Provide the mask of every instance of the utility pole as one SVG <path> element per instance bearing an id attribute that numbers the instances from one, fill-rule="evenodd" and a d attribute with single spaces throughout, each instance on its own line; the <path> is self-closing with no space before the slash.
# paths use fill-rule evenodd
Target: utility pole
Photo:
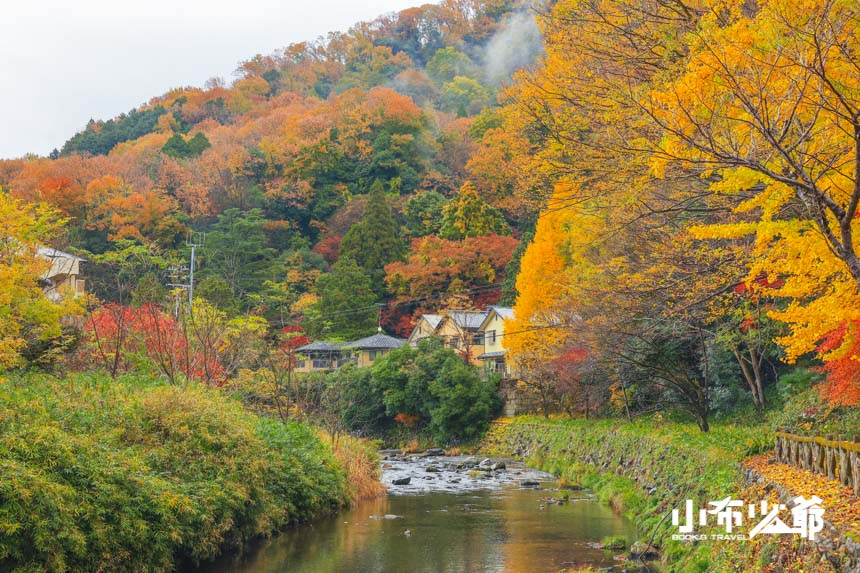
<path id="1" fill-rule="evenodd" d="M 175 318 L 179 318 L 180 302 L 180 289 L 189 289 L 189 285 L 184 283 L 183 280 L 184 273 L 188 270 L 188 267 L 184 265 L 173 265 L 168 268 L 168 275 L 171 281 L 167 286 L 173 287 L 175 302 Z"/>
<path id="2" fill-rule="evenodd" d="M 190 265 L 169 266 L 168 271 L 168 275 L 171 281 L 167 286 L 174 287 L 175 301 L 175 315 L 177 319 L 179 315 L 180 304 L 179 289 L 185 289 L 188 293 L 188 304 L 190 313 L 193 303 L 194 275 L 196 264 L 196 248 L 201 247 L 205 239 L 205 234 L 199 234 L 199 243 L 194 240 L 193 233 L 189 233 L 186 241 L 186 245 L 191 248 Z M 182 282 L 186 271 L 188 274 L 188 284 Z"/>
<path id="3" fill-rule="evenodd" d="M 191 254 L 189 272 L 189 284 L 188 288 L 189 302 L 189 309 L 193 303 L 194 277 L 196 258 L 196 248 L 202 246 L 205 239 L 205 234 L 200 234 L 201 243 L 196 243 L 193 239 L 193 232 L 188 234 L 187 245 L 191 247 Z"/>

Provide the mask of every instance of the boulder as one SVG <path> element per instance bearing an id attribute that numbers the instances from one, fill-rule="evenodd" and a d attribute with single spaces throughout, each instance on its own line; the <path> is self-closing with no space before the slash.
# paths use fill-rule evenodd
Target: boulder
<path id="1" fill-rule="evenodd" d="M 633 544 L 630 549 L 629 559 L 641 559 L 650 560 L 658 558 L 658 554 L 655 547 L 640 541 Z"/>
<path id="2" fill-rule="evenodd" d="M 404 477 L 402 478 L 396 478 L 391 481 L 392 485 L 409 485 L 411 481 L 411 477 Z"/>

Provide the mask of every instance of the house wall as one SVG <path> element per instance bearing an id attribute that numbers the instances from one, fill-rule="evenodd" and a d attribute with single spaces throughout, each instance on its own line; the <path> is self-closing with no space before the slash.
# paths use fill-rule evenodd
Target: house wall
<path id="1" fill-rule="evenodd" d="M 426 320 L 421 318 L 408 339 L 409 345 L 415 347 L 421 339 L 434 335 L 434 329 Z"/>
<path id="2" fill-rule="evenodd" d="M 357 360 L 357 366 L 362 367 L 370 366 L 377 360 L 385 354 L 387 354 L 390 350 L 387 349 L 383 350 L 377 350 L 373 351 L 369 350 L 362 350 L 358 353 Z"/>
<path id="3" fill-rule="evenodd" d="M 498 314 L 493 313 L 491 318 L 487 323 L 483 330 L 484 334 L 484 351 L 488 353 L 495 352 L 502 352 L 506 350 L 503 345 L 504 321 Z"/>
<path id="4" fill-rule="evenodd" d="M 477 330 L 471 329 L 461 329 L 450 317 L 445 317 L 436 329 L 436 335 L 441 337 L 444 341 L 446 346 L 450 347 L 459 352 L 463 352 L 468 347 L 470 356 L 469 363 L 476 366 L 482 366 L 483 361 L 476 358 L 485 351 L 483 344 L 477 344 L 472 341 L 473 336 L 480 334 Z M 453 343 L 455 339 L 459 339 L 459 345 L 455 347 Z"/>

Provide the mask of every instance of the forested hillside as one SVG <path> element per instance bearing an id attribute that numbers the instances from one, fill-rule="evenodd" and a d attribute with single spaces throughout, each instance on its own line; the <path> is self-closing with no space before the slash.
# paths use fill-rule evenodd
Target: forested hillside
<path id="1" fill-rule="evenodd" d="M 379 303 L 386 329 L 405 335 L 416 312 L 444 304 L 451 295 L 463 307 L 497 302 L 518 237 L 534 217 L 538 203 L 515 192 L 515 179 L 497 164 L 501 122 L 497 98 L 516 69 L 533 65 L 542 50 L 539 32 L 527 5 L 514 0 L 452 0 L 436 5 L 426 5 L 358 24 L 347 32 L 289 46 L 273 54 L 254 56 L 239 65 L 234 83 L 212 78 L 204 88 L 178 87 L 119 117 L 91 122 L 47 158 L 30 157 L 0 162 L 0 186 L 16 200 L 49 203 L 67 222 L 65 236 L 50 236 L 51 245 L 87 257 L 88 290 L 101 301 L 129 305 L 146 297 L 164 299 L 171 284 L 188 284 L 189 238 L 202 246 L 196 251 L 195 294 L 231 315 L 261 315 L 277 328 L 299 325 L 315 337 L 344 337 L 376 330 Z M 124 287 L 117 287 L 117 268 L 125 269 Z M 360 273 L 336 261 L 349 257 Z"/>

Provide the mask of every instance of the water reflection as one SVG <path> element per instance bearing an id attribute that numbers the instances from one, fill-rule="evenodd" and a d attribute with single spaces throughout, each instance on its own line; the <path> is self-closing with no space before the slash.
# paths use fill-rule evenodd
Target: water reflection
<path id="1" fill-rule="evenodd" d="M 229 558 L 203 568 L 208 573 L 273 573 L 277 572 L 304 573 L 488 573 L 553 572 L 577 565 L 600 567 L 619 565 L 606 552 L 588 546 L 587 542 L 597 542 L 609 535 L 622 535 L 630 542 L 635 541 L 635 530 L 630 522 L 616 515 L 608 508 L 592 500 L 575 501 L 562 506 L 541 504 L 541 500 L 552 494 L 546 490 L 506 489 L 470 492 L 393 496 L 364 503 L 337 516 L 289 531 L 264 543 L 244 558 Z M 384 518 L 386 514 L 400 517 Z"/>

